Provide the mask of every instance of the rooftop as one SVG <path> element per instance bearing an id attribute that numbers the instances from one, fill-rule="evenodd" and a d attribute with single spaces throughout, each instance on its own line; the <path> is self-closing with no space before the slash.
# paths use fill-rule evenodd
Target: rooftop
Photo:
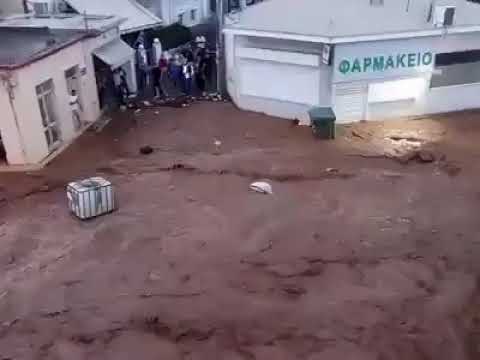
<path id="1" fill-rule="evenodd" d="M 437 29 L 427 19 L 433 0 L 384 0 L 384 5 L 371 5 L 369 0 L 269 0 L 250 7 L 237 15 L 238 19 L 227 27 L 231 29 L 249 30 L 296 35 L 334 38 L 339 37 L 352 37 L 370 35 L 384 35 L 415 32 Z M 454 25 L 450 28 L 466 28 L 474 26 L 480 26 L 480 5 L 464 0 L 436 0 L 435 5 L 456 5 L 456 11 Z"/>
<path id="2" fill-rule="evenodd" d="M 46 28 L 0 28 L 0 37 L 2 40 L 0 43 L 0 69 L 11 69 L 19 67 L 41 58 L 78 41 L 85 37 L 87 33 L 74 30 L 54 30 Z"/>
<path id="3" fill-rule="evenodd" d="M 76 11 L 80 14 L 86 13 L 89 14 L 113 15 L 126 19 L 120 26 L 120 30 L 124 33 L 137 31 L 161 25 L 162 20 L 134 0 L 66 0 L 67 3 Z"/>
<path id="4" fill-rule="evenodd" d="M 32 28 L 47 27 L 53 29 L 73 30 L 86 31 L 86 29 L 99 31 L 102 32 L 118 26 L 125 20 L 115 16 L 106 16 L 90 15 L 84 16 L 76 14 L 58 14 L 42 17 L 36 17 L 31 14 L 22 14 L 18 15 L 14 15 L 0 20 L 0 27 L 7 28 L 15 27 L 16 28 Z"/>

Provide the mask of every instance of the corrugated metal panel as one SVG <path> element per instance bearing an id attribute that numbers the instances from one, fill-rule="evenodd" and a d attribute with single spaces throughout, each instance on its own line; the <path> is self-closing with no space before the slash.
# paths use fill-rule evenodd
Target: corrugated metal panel
<path id="1" fill-rule="evenodd" d="M 239 63 L 240 88 L 242 95 L 252 96 L 280 101 L 286 101 L 298 104 L 313 105 L 317 105 L 319 101 L 320 74 L 318 68 L 265 61 L 260 61 L 249 59 L 243 59 Z"/>
<path id="2" fill-rule="evenodd" d="M 162 22 L 162 20 L 133 0 L 65 0 L 69 5 L 79 13 L 83 14 L 85 12 L 90 15 L 116 15 L 127 20 L 120 25 L 121 32 L 126 33 L 157 26 Z"/>
<path id="3" fill-rule="evenodd" d="M 360 120 L 364 119 L 367 96 L 367 87 L 365 84 L 355 83 L 349 83 L 347 84 L 336 84 L 334 90 L 334 108 L 337 119 L 340 122 L 346 122 Z"/>

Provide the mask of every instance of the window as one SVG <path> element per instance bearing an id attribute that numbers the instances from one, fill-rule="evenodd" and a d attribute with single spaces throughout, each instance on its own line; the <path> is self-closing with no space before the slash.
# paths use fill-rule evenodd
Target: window
<path id="1" fill-rule="evenodd" d="M 230 12 L 240 9 L 240 0 L 232 0 L 228 2 L 228 7 L 227 11 Z"/>
<path id="2" fill-rule="evenodd" d="M 192 22 L 196 22 L 197 20 L 197 9 L 192 9 L 190 12 L 190 17 Z"/>
<path id="3" fill-rule="evenodd" d="M 184 24 L 184 13 L 180 13 L 179 15 L 178 13 L 178 23 L 182 25 Z"/>
<path id="4" fill-rule="evenodd" d="M 44 16 L 48 15 L 49 11 L 49 3 L 47 2 L 36 2 L 32 4 L 34 13 L 37 16 Z"/>
<path id="5" fill-rule="evenodd" d="M 471 50 L 467 51 L 448 53 L 440 53 L 436 55 L 435 60 L 435 66 L 447 66 L 457 64 L 462 64 L 469 63 L 480 62 L 480 50 Z"/>
<path id="6" fill-rule="evenodd" d="M 432 76 L 430 87 L 433 88 L 467 84 L 480 83 L 480 50 L 472 50 L 470 51 L 448 53 L 441 53 L 436 55 L 435 60 L 435 70 Z"/>
<path id="7" fill-rule="evenodd" d="M 60 142 L 60 134 L 55 114 L 53 81 L 51 79 L 36 86 L 36 91 L 38 104 L 40 111 L 42 123 L 43 128 L 49 150 L 51 151 L 57 148 Z"/>

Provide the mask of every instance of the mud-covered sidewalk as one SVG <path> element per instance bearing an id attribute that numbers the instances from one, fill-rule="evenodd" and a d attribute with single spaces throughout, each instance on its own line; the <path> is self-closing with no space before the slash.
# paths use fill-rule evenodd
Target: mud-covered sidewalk
<path id="1" fill-rule="evenodd" d="M 480 292 L 478 282 L 480 271 L 480 164 L 480 113 L 470 112 L 428 119 L 380 123 L 361 123 L 341 129 L 337 140 L 330 142 L 315 141 L 308 129 L 265 116 L 238 111 L 230 104 L 202 103 L 183 110 L 165 108 L 117 115 L 103 133 L 88 133 L 49 166 L 36 174 L 0 174 L 0 269 L 0 359 L 106 359 L 265 360 L 269 359 L 346 360 L 472 360 L 480 358 Z M 114 213 L 84 223 L 67 213 L 65 187 L 68 181 L 96 175 L 105 176 L 115 184 L 120 208 Z M 273 187 L 274 195 L 261 195 L 247 190 L 251 180 L 268 179 Z M 144 144 L 155 148 L 151 156 L 138 154 Z"/>

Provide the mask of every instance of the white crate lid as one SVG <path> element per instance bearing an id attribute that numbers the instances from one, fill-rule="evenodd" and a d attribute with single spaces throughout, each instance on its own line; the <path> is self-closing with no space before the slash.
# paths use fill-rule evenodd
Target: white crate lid
<path id="1" fill-rule="evenodd" d="M 100 188 L 100 187 L 111 186 L 111 182 L 101 177 L 92 177 L 87 179 L 86 179 L 69 183 L 68 186 L 79 192 L 87 191 Z"/>

